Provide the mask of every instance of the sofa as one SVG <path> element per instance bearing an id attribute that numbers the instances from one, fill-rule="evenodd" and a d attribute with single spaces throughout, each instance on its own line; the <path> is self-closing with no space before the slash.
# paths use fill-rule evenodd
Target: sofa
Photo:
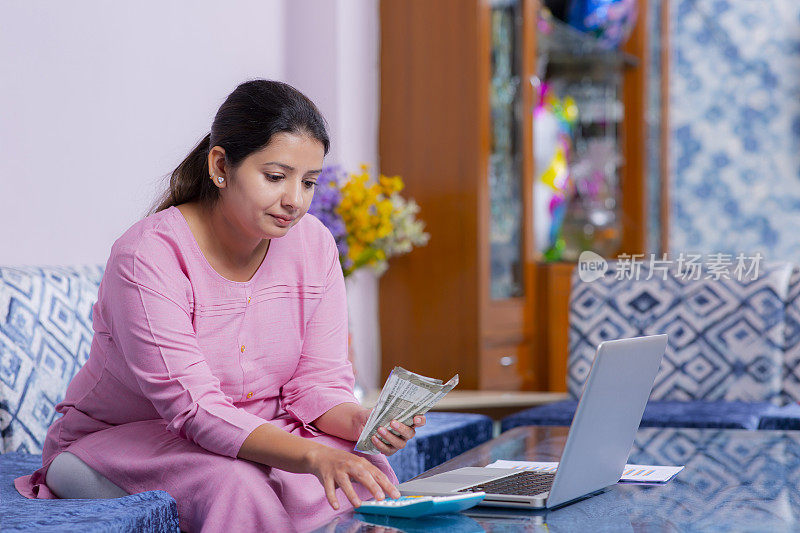
<path id="1" fill-rule="evenodd" d="M 567 386 L 571 399 L 515 413 L 501 421 L 501 431 L 522 425 L 570 425 L 598 343 L 605 340 L 663 333 L 668 334 L 668 345 L 641 422 L 642 427 L 728 428 L 749 429 L 800 429 L 800 309 L 800 269 L 789 263 L 750 263 L 749 274 L 743 269 L 734 275 L 734 265 L 726 271 L 716 263 L 696 263 L 691 270 L 679 261 L 661 264 L 651 261 L 636 262 L 628 259 L 608 263 L 605 272 L 598 278 L 576 268 L 573 273 L 569 298 L 569 346 Z"/>
<path id="2" fill-rule="evenodd" d="M 29 500 L 20 495 L 12 485 L 15 478 L 32 472 L 41 466 L 41 450 L 47 429 L 56 417 L 55 406 L 62 400 L 71 379 L 88 358 L 92 339 L 92 310 L 104 269 L 100 264 L 91 266 L 0 267 L 0 459 L 0 513 L 3 531 L 178 531 L 177 503 L 166 491 L 150 491 L 113 499 L 87 500 Z M 431 412 L 427 416 L 428 422 L 407 447 L 388 458 L 400 481 L 404 481 L 492 438 L 492 423 L 489 417 L 476 414 Z"/>

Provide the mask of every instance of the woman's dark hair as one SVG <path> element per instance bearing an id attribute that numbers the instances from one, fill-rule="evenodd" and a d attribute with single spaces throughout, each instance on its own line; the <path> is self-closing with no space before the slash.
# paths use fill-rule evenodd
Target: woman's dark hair
<path id="1" fill-rule="evenodd" d="M 295 88 L 285 83 L 269 80 L 257 79 L 242 83 L 228 96 L 215 115 L 210 131 L 171 174 L 169 187 L 149 211 L 148 215 L 191 201 L 198 201 L 206 207 L 212 207 L 219 199 L 219 189 L 211 182 L 207 156 L 213 146 L 221 146 L 225 151 L 225 162 L 228 167 L 234 169 L 249 155 L 266 147 L 276 133 L 283 132 L 309 135 L 319 141 L 324 147 L 324 154 L 328 153 L 330 143 L 324 118 L 312 101 Z"/>

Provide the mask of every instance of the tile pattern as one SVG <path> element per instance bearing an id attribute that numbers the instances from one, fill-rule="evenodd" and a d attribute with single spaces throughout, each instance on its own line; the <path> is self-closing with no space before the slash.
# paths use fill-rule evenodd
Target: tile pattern
<path id="1" fill-rule="evenodd" d="M 800 2 L 785 0 L 736 1 L 732 0 L 676 0 L 671 5 L 670 120 L 670 252 L 759 252 L 772 261 L 796 261 L 800 256 L 800 242 L 794 230 L 800 223 L 800 149 L 800 31 Z"/>

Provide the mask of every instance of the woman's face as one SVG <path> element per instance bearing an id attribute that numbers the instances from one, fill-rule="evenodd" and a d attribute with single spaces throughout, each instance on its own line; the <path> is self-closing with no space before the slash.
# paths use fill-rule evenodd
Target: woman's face
<path id="1" fill-rule="evenodd" d="M 221 206 L 229 220 L 236 221 L 243 231 L 263 239 L 279 238 L 285 235 L 309 209 L 313 197 L 316 180 L 322 169 L 324 150 L 323 144 L 310 135 L 280 132 L 272 136 L 270 143 L 260 151 L 252 154 L 243 160 L 234 173 L 233 179 L 228 181 L 222 194 Z"/>

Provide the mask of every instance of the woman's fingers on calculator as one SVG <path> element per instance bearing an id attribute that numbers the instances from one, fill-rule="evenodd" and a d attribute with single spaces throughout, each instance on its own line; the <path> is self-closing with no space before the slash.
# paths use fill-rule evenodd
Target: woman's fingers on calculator
<path id="1" fill-rule="evenodd" d="M 334 480 L 331 478 L 325 478 L 323 482 L 323 486 L 325 491 L 327 500 L 333 509 L 338 510 L 339 506 L 338 500 L 335 493 L 336 487 Z"/>
<path id="2" fill-rule="evenodd" d="M 381 487 L 385 495 L 391 498 L 395 499 L 401 497 L 400 493 L 398 489 L 389 479 L 386 475 L 377 468 L 373 466 L 375 474 L 375 478 L 378 483 Z"/>
<path id="3" fill-rule="evenodd" d="M 370 464 L 369 472 L 365 475 L 362 474 L 354 479 L 366 487 L 372 494 L 376 500 L 382 500 L 388 496 L 390 498 L 400 498 L 399 491 L 386 475 L 377 468 Z"/>
<path id="4" fill-rule="evenodd" d="M 384 473 L 364 457 L 356 454 L 323 446 L 314 448 L 313 453 L 309 454 L 309 472 L 317 476 L 324 488 L 327 499 L 333 509 L 338 510 L 340 506 L 336 494 L 337 487 L 341 489 L 350 502 L 356 507 L 360 506 L 361 501 L 353 487 L 353 481 L 365 486 L 376 500 L 381 500 L 387 495 L 393 498 L 399 498 L 399 492 Z"/>
<path id="5" fill-rule="evenodd" d="M 376 500 L 383 500 L 385 497 L 383 490 L 375 478 L 373 472 L 360 472 L 356 474 L 355 479 L 370 491 Z"/>
<path id="6" fill-rule="evenodd" d="M 348 499 L 355 508 L 361 505 L 361 501 L 354 489 L 351 482 L 350 476 L 346 473 L 341 473 L 337 479 L 337 484 L 342 490 Z"/>

